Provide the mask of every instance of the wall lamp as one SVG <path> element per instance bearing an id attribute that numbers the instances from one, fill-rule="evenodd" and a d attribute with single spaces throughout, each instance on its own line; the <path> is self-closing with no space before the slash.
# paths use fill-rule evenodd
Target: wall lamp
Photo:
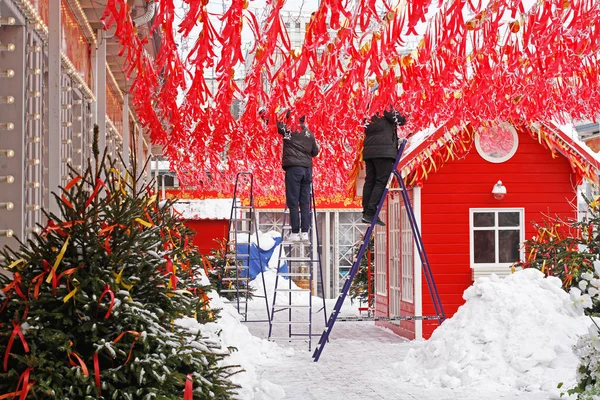
<path id="1" fill-rule="evenodd" d="M 505 196 L 507 192 L 507 188 L 503 185 L 502 181 L 499 180 L 494 186 L 492 190 L 493 195 L 496 200 L 502 200 Z"/>

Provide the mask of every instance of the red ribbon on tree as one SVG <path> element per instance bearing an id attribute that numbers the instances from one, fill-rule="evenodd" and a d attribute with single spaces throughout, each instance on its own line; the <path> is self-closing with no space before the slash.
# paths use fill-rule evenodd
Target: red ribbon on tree
<path id="1" fill-rule="evenodd" d="M 8 361 L 9 355 L 11 350 L 16 336 L 19 336 L 25 352 L 28 353 L 29 349 L 28 345 L 24 337 L 20 324 L 13 321 L 13 330 L 10 337 L 7 345 L 5 354 L 4 359 L 4 370 L 7 371 L 8 369 Z"/>

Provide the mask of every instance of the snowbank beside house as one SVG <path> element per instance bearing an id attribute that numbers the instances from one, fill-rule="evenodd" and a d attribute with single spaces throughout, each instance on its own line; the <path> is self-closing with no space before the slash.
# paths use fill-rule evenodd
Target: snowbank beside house
<path id="1" fill-rule="evenodd" d="M 394 376 L 405 381 L 427 387 L 441 386 L 450 388 L 471 387 L 483 384 L 487 386 L 507 386 L 526 391 L 545 391 L 558 395 L 557 385 L 562 382 L 568 387 L 574 383 L 578 360 L 572 350 L 578 336 L 585 333 L 591 320 L 575 309 L 573 302 L 561 287 L 560 279 L 554 277 L 546 278 L 538 270 L 528 269 L 502 279 L 494 275 L 490 278 L 481 278 L 462 295 L 466 302 L 451 319 L 446 320 L 420 348 L 411 350 L 403 362 L 394 365 Z"/>

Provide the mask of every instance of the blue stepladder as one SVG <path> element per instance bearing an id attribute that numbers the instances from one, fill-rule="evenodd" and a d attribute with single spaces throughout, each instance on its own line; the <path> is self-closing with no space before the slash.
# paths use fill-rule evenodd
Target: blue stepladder
<path id="1" fill-rule="evenodd" d="M 373 234 L 375 225 L 387 194 L 390 188 L 393 178 L 396 179 L 399 185 L 402 198 L 405 205 L 414 239 L 420 258 L 423 271 L 432 300 L 436 316 L 411 316 L 388 318 L 338 318 L 351 321 L 362 320 L 383 320 L 387 319 L 394 320 L 418 320 L 433 319 L 438 320 L 440 324 L 446 319 L 445 315 L 427 256 L 424 248 L 422 239 L 409 196 L 403 179 L 400 172 L 397 168 L 401 159 L 407 143 L 407 139 L 402 139 L 392 171 L 392 173 L 379 203 L 375 214 L 363 237 L 361 245 L 342 289 L 319 340 L 312 357 L 315 362 L 319 360 L 326 343 L 328 342 L 330 334 L 338 317 L 344 301 L 350 289 L 352 282 L 358 271 L 363 257 Z"/>
<path id="2" fill-rule="evenodd" d="M 253 174 L 249 172 L 238 172 L 236 176 L 232 206 L 229 222 L 228 235 L 223 256 L 224 262 L 221 271 L 220 288 L 220 292 L 224 301 L 232 304 L 239 314 L 243 316 L 243 322 L 270 322 L 269 304 L 264 275 L 265 267 L 258 251 L 252 251 L 252 238 L 254 237 L 257 249 L 261 248 L 258 233 L 258 225 L 254 208 L 253 185 Z M 266 319 L 252 320 L 248 319 L 248 302 L 251 295 L 255 297 L 264 297 L 266 309 Z M 250 263 L 259 263 L 264 293 L 260 294 L 250 292 Z"/>
<path id="3" fill-rule="evenodd" d="M 322 295 L 322 308 L 313 313 L 313 303 L 312 294 L 316 278 L 322 293 L 324 293 L 323 282 L 323 273 L 321 259 L 321 248 L 317 226 L 316 205 L 313 188 L 311 186 L 311 211 L 312 219 L 308 242 L 292 242 L 286 239 L 286 232 L 292 228 L 288 223 L 288 208 L 284 210 L 282 230 L 282 240 L 279 251 L 277 271 L 275 282 L 268 337 L 272 341 L 308 341 L 308 350 L 312 351 L 312 337 L 319 335 L 312 332 L 313 314 L 323 311 L 324 320 L 327 324 L 327 316 L 325 299 Z M 304 287 L 293 284 L 293 280 L 302 281 L 307 285 Z M 277 303 L 278 296 L 285 301 Z M 315 268 L 320 276 L 315 278 Z M 282 335 L 282 327 L 285 331 Z"/>

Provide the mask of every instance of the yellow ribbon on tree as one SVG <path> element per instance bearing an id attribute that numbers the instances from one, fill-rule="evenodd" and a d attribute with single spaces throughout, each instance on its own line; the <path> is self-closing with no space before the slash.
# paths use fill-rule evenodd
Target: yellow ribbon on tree
<path id="1" fill-rule="evenodd" d="M 53 274 L 56 274 L 56 271 L 58 266 L 62 260 L 66 251 L 69 242 L 70 236 L 68 236 L 59 253 L 55 261 L 52 269 L 46 280 L 46 283 L 51 283 Z"/>
<path id="2" fill-rule="evenodd" d="M 18 259 L 14 261 L 11 264 L 6 267 L 5 268 L 5 269 L 9 269 L 13 268 L 22 263 L 26 263 L 26 260 L 22 259 Z"/>
<path id="3" fill-rule="evenodd" d="M 64 297 L 63 302 L 65 303 L 75 295 L 79 288 L 75 287 L 68 295 Z M 74 278 L 73 281 L 74 286 L 79 286 L 78 285 L 79 283 L 77 279 Z"/>
<path id="4" fill-rule="evenodd" d="M 135 218 L 135 221 L 148 228 L 151 228 L 152 226 L 152 224 L 140 218 Z"/>

